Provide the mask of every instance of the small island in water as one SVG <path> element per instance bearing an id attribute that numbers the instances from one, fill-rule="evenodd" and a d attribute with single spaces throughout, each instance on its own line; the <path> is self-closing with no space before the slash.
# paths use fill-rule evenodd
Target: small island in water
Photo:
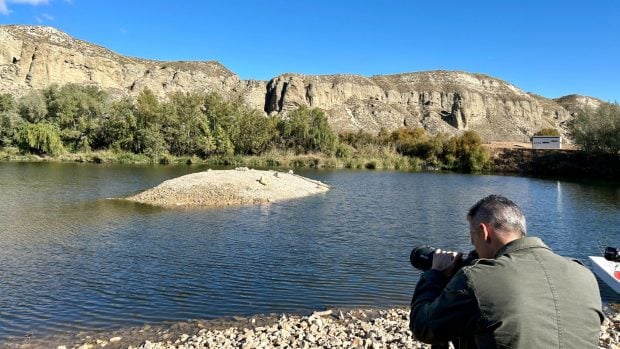
<path id="1" fill-rule="evenodd" d="M 232 170 L 211 170 L 187 175 L 165 181 L 157 186 L 127 198 L 127 200 L 162 207 L 199 207 L 210 208 L 236 205 L 259 204 L 303 197 L 328 191 L 329 186 L 319 181 L 297 175 L 292 172 L 268 171 L 257 170 L 242 167 Z"/>

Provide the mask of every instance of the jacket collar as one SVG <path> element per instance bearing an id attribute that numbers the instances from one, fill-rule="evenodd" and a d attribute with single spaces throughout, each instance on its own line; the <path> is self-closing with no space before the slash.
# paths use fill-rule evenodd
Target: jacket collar
<path id="1" fill-rule="evenodd" d="M 541 248 L 550 249 L 540 238 L 536 237 L 523 237 L 525 238 L 520 238 L 512 241 L 502 247 L 496 254 L 495 258 L 498 258 L 505 254 L 513 252 L 524 249 L 535 248 Z"/>

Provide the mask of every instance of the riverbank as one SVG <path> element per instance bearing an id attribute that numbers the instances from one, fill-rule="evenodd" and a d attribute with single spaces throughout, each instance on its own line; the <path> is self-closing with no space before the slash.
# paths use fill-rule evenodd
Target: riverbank
<path id="1" fill-rule="evenodd" d="M 78 162 L 85 163 L 185 165 L 228 166 L 262 168 L 310 168 L 395 170 L 414 171 L 437 170 L 450 171 L 455 170 L 438 163 L 434 160 L 427 160 L 402 155 L 380 148 L 358 155 L 342 157 L 330 156 L 320 153 L 298 154 L 287 151 L 272 151 L 259 156 L 216 156 L 204 159 L 197 157 L 163 155 L 157 158 L 152 158 L 144 155 L 125 152 L 102 151 L 81 153 L 70 153 L 54 157 L 29 154 L 23 155 L 16 150 L 10 151 L 0 151 L 0 161 L 19 162 Z M 524 143 L 499 143 L 482 145 L 488 151 L 491 164 L 484 174 L 504 174 L 534 177 L 561 179 L 598 180 L 617 182 L 620 177 L 620 157 L 608 154 L 594 154 L 572 149 L 549 150 L 531 149 Z"/>
<path id="2" fill-rule="evenodd" d="M 29 154 L 24 155 L 15 149 L 9 151 L 5 150 L 0 151 L 0 161 L 17 162 L 62 162 L 126 164 L 133 164 L 142 165 L 149 164 L 172 165 L 191 165 L 228 166 L 262 168 L 305 168 L 362 169 L 407 170 L 417 171 L 428 168 L 423 160 L 397 154 L 386 149 L 379 149 L 363 155 L 342 157 L 330 156 L 320 153 L 296 154 L 290 151 L 271 151 L 259 156 L 255 155 L 213 156 L 205 159 L 195 156 L 179 156 L 163 155 L 155 158 L 144 155 L 127 152 L 101 151 L 78 153 L 68 153 L 54 157 Z"/>
<path id="3" fill-rule="evenodd" d="M 538 149 L 516 148 L 489 148 L 494 165 L 493 173 L 502 173 L 549 178 L 588 179 L 618 182 L 620 175 L 620 156 L 611 154 L 589 153 L 577 150 Z"/>
<path id="4" fill-rule="evenodd" d="M 107 333 L 91 334 L 82 333 L 73 338 L 51 338 L 44 340 L 25 340 L 8 345 L 8 349 L 36 349 L 40 348 L 75 349 L 94 349 L 98 348 L 115 349 L 123 348 L 140 349 L 238 348 L 409 348 L 431 348 L 429 345 L 414 340 L 408 328 L 409 309 L 404 307 L 387 309 L 333 309 L 315 312 L 310 315 L 275 314 L 212 320 L 199 320 L 188 322 L 180 322 L 164 326 L 156 327 L 148 325 L 140 328 L 126 329 Z M 601 328 L 599 348 L 620 348 L 620 317 L 619 308 L 605 308 L 607 318 Z"/>

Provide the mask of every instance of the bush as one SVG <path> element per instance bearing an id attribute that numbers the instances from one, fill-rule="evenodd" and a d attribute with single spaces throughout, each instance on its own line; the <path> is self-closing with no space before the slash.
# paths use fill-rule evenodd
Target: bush
<path id="1" fill-rule="evenodd" d="M 534 133 L 534 136 L 561 136 L 560 132 L 557 129 L 553 128 L 544 128 Z"/>
<path id="2" fill-rule="evenodd" d="M 620 150 L 620 106 L 617 102 L 612 104 L 603 104 L 597 110 L 587 109 L 578 114 L 569 124 L 569 131 L 575 143 L 587 152 L 595 152 L 617 154 Z"/>

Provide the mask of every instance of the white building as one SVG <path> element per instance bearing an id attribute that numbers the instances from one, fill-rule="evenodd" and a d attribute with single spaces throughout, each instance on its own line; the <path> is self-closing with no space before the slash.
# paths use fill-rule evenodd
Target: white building
<path id="1" fill-rule="evenodd" d="M 531 140 L 532 140 L 532 149 L 561 149 L 562 140 L 561 136 L 533 136 Z"/>

